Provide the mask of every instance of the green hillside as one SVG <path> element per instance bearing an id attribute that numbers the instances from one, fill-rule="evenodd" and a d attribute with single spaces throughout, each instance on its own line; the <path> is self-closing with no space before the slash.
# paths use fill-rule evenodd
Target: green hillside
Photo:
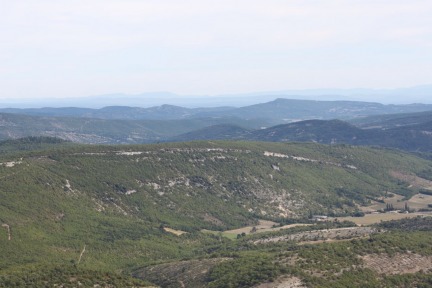
<path id="1" fill-rule="evenodd" d="M 408 125 L 401 125 L 396 127 L 385 129 L 384 128 L 364 129 L 360 128 L 341 120 L 308 120 L 304 121 L 278 125 L 264 129 L 248 130 L 243 129 L 230 125 L 220 125 L 207 127 L 170 138 L 171 141 L 213 140 L 220 140 L 224 139 L 281 142 L 312 142 L 324 144 L 343 144 L 369 146 L 390 147 L 412 152 L 432 152 L 432 133 L 431 129 L 432 125 L 431 121 Z"/>
<path id="2" fill-rule="evenodd" d="M 387 114 L 370 116 L 366 117 L 361 117 L 354 119 L 350 120 L 349 122 L 359 127 L 364 128 L 377 128 L 386 129 L 406 126 L 415 125 L 426 123 L 430 122 L 432 118 L 432 111 L 424 111 L 426 112 L 409 113 Z"/>
<path id="3" fill-rule="evenodd" d="M 0 221 L 3 226 L 0 235 L 0 276 L 27 269 L 36 269 L 41 265 L 74 265 L 81 269 L 125 273 L 141 266 L 163 262 L 207 256 L 212 249 L 231 241 L 214 235 L 200 233 L 201 228 L 220 231 L 256 223 L 259 218 L 280 221 L 304 221 L 310 213 L 330 215 L 349 215 L 357 210 L 357 205 L 365 204 L 389 191 L 409 196 L 417 192 L 420 187 L 409 187 L 409 183 L 393 178 L 394 172 L 404 175 L 420 175 L 432 170 L 432 163 L 400 152 L 379 149 L 311 144 L 246 142 L 192 142 L 151 145 L 121 146 L 92 146 L 59 144 L 46 151 L 39 150 L 0 154 Z M 168 232 L 164 228 L 170 228 L 188 232 L 180 237 Z"/>
<path id="4" fill-rule="evenodd" d="M 246 120 L 235 117 L 215 118 L 203 118 L 168 120 L 132 120 L 104 119 L 64 116 L 33 116 L 17 114 L 12 114 L 0 113 L 0 124 L 2 128 L 0 131 L 0 140 L 11 140 L 26 137 L 55 137 L 78 143 L 93 144 L 129 144 L 152 143 L 163 141 L 174 136 L 210 126 L 214 125 L 229 124 L 244 127 L 244 129 L 254 129 L 264 126 L 270 126 L 276 124 L 264 119 Z"/>
<path id="5" fill-rule="evenodd" d="M 94 109 L 73 107 L 51 108 L 32 108 L 28 109 L 6 108 L 0 108 L 0 112 L 4 113 L 8 113 L 54 117 L 79 117 L 105 119 L 134 120 L 175 120 L 197 118 L 232 118 L 249 119 L 262 118 L 269 119 L 278 124 L 294 120 L 321 119 L 350 119 L 372 115 L 402 113 L 411 113 L 432 110 L 432 105 L 428 104 L 393 105 L 384 105 L 379 103 L 354 101 L 326 101 L 304 100 L 278 98 L 272 101 L 240 107 L 214 107 L 188 108 L 166 104 L 147 108 L 120 106 L 111 106 L 98 109 Z M 225 99 L 221 102 L 226 103 L 227 99 Z M 262 99 L 269 99 L 267 96 Z"/>
<path id="6" fill-rule="evenodd" d="M 252 132 L 248 130 L 235 125 L 225 124 L 219 125 L 214 125 L 179 135 L 172 137 L 167 140 L 171 142 L 176 142 L 198 140 L 239 140 L 246 139 Z"/>
<path id="7" fill-rule="evenodd" d="M 367 228 L 374 232 L 359 237 L 353 234 L 344 236 L 338 235 L 333 240 L 321 238 L 324 231 L 333 231 L 337 234 L 343 231 L 356 231 L 366 228 L 349 226 L 351 223 L 325 223 L 312 226 L 287 229 L 273 233 L 252 234 L 230 243 L 225 243 L 213 248 L 213 253 L 208 257 L 191 260 L 175 261 L 143 267 L 135 270 L 133 276 L 140 278 L 149 279 L 162 287 L 197 287 L 339 287 L 430 287 L 432 280 L 431 262 L 432 258 L 432 217 L 416 218 L 378 224 Z M 288 237 L 301 234 L 305 236 L 316 234 L 318 239 L 311 241 L 296 241 L 284 240 L 276 242 L 268 242 L 275 237 Z M 265 243 L 256 244 L 260 241 Z"/>
<path id="8" fill-rule="evenodd" d="M 51 137 L 37 137 L 31 136 L 29 137 L 0 141 L 0 153 L 4 154 L 9 153 L 14 153 L 18 151 L 47 150 L 54 147 L 58 147 L 59 145 L 68 146 L 72 146 L 72 143 L 59 138 Z"/>
<path id="9" fill-rule="evenodd" d="M 365 145 L 396 148 L 407 151 L 413 151 L 430 152 L 432 148 L 432 121 L 422 123 L 386 129 L 361 129 L 343 121 L 337 120 L 330 120 L 326 121 L 318 120 L 309 120 L 288 124 L 280 125 L 260 130 L 256 130 L 249 134 L 248 139 L 263 141 L 284 141 L 319 142 L 317 143 L 328 144 L 343 143 L 353 145 Z"/>
<path id="10" fill-rule="evenodd" d="M 96 117 L 86 109 L 72 108 L 48 108 L 31 110 L 36 116 L 17 114 L 0 114 L 0 140 L 11 140 L 26 137 L 55 137 L 76 143 L 97 144 L 130 144 L 208 140 L 238 140 L 284 142 L 314 142 L 324 144 L 337 144 L 364 145 L 397 148 L 405 151 L 430 153 L 432 148 L 432 137 L 430 112 L 423 112 L 403 114 L 378 115 L 350 120 L 352 124 L 339 120 L 310 120 L 274 125 L 304 118 L 354 117 L 364 112 L 371 105 L 383 113 L 385 112 L 376 108 L 374 103 L 340 102 L 299 101 L 283 99 L 279 99 L 272 102 L 235 109 L 247 114 L 230 114 L 228 108 L 203 108 L 191 109 L 201 112 L 192 116 L 182 109 L 171 112 L 174 107 L 168 105 L 149 109 L 124 107 L 109 107 L 95 110 L 101 113 L 118 113 L 119 117 L 130 112 L 129 120 L 85 118 L 86 115 Z M 162 118 L 163 113 L 175 115 L 190 115 L 176 120 L 139 120 L 142 110 L 160 115 L 156 119 Z M 53 113 L 56 117 L 38 115 L 38 110 Z M 62 111 L 75 117 L 60 117 Z M 297 115 L 308 110 L 311 114 Z M 397 111 L 400 107 L 387 106 Z M 301 107 L 304 103 L 308 104 L 302 111 Z M 320 105 L 328 110 L 319 110 Z M 314 114 L 317 110 L 325 114 Z M 217 113 L 229 113 L 224 115 L 212 114 Z M 408 108 L 419 107 L 407 105 Z M 134 113 L 140 114 L 135 118 Z M 276 118 L 268 116 L 273 114 Z"/>

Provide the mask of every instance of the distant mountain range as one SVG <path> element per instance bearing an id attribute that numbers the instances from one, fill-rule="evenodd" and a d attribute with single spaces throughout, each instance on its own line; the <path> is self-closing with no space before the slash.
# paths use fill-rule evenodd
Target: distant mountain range
<path id="1" fill-rule="evenodd" d="M 329 144 L 371 145 L 396 148 L 412 151 L 432 152 L 432 104 L 386 105 L 370 102 L 342 101 L 322 101 L 278 99 L 272 101 L 238 108 L 230 107 L 189 108 L 170 105 L 165 105 L 146 108 L 119 106 L 112 106 L 99 109 L 81 108 L 54 108 L 20 109 L 14 108 L 0 109 L 0 140 L 13 139 L 29 136 L 50 136 L 81 143 L 102 144 L 116 144 L 203 140 L 244 140 L 282 142 L 313 142 Z"/>
<path id="2" fill-rule="evenodd" d="M 225 106 L 220 107 L 198 108 L 188 108 L 179 106 L 167 105 L 156 106 L 147 108 L 120 106 L 112 106 L 99 109 L 69 107 L 63 108 L 29 108 L 25 109 L 11 108 L 6 108 L 0 109 L 0 112 L 40 116 L 69 117 L 78 117 L 108 119 L 139 120 L 166 120 L 200 118 L 215 117 L 213 118 L 228 117 L 234 117 L 242 119 L 270 119 L 273 123 L 278 124 L 301 120 L 314 119 L 350 119 L 363 116 L 397 113 L 408 113 L 426 111 L 432 110 L 432 104 L 387 105 L 371 102 L 343 101 L 320 101 L 288 99 L 279 98 L 269 102 L 241 107 L 240 108 Z"/>
<path id="3" fill-rule="evenodd" d="M 261 92 L 218 95 L 183 95 L 167 92 L 155 92 L 136 94 L 130 94 L 118 93 L 85 97 L 33 99 L 3 99 L 0 103 L 0 107 L 38 108 L 43 107 L 74 107 L 101 108 L 107 106 L 127 106 L 146 107 L 159 106 L 167 104 L 192 108 L 201 107 L 212 107 L 227 106 L 239 107 L 267 102 L 277 98 L 283 98 L 309 100 L 332 101 L 341 100 L 378 102 L 382 103 L 391 104 L 426 103 L 432 104 L 432 85 L 423 85 L 406 88 L 390 89 L 314 89 L 292 90 L 269 91 Z"/>

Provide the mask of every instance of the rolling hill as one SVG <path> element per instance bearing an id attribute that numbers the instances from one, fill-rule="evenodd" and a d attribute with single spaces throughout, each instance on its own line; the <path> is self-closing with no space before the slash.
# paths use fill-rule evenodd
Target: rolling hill
<path id="1" fill-rule="evenodd" d="M 219 125 L 214 125 L 206 127 L 186 133 L 174 136 L 168 139 L 169 142 L 177 142 L 197 140 L 239 140 L 248 138 L 252 131 L 235 125 L 227 124 L 223 124 Z"/>
<path id="2" fill-rule="evenodd" d="M 235 243 L 216 234 L 207 234 L 199 231 L 206 229 L 218 231 L 256 224 L 259 219 L 278 221 L 305 221 L 310 213 L 330 215 L 349 215 L 358 211 L 358 207 L 380 199 L 389 192 L 410 196 L 427 187 L 410 185 L 403 177 L 428 174 L 432 169 L 431 162 L 397 151 L 336 145 L 218 141 L 125 146 L 78 145 L 46 138 L 30 138 L 21 142 L 28 145 L 26 151 L 11 151 L 0 154 L 0 220 L 2 228 L 0 235 L 0 283 L 23 283 L 27 281 L 52 281 L 37 275 L 48 269 L 47 275 L 77 275 L 62 279 L 87 279 L 88 275 L 104 275 L 107 282 L 117 278 L 108 273 L 121 273 L 126 276 L 140 269 L 164 263 L 172 263 L 176 268 L 175 279 L 190 266 L 177 266 L 184 261 L 213 257 L 207 266 L 223 265 L 223 259 L 236 259 L 247 266 L 255 259 L 254 245 L 241 241 L 236 249 Z M 207 268 L 212 271 L 211 282 L 219 280 L 214 268 Z M 262 253 L 265 260 L 262 267 L 273 262 Z M 248 255 L 234 252 L 252 250 Z M 6 143 L 2 147 L 12 147 Z"/>
<path id="3" fill-rule="evenodd" d="M 227 124 L 231 124 L 243 127 L 246 129 L 255 129 L 264 125 L 272 125 L 271 122 L 261 119 L 251 120 L 247 120 L 236 118 L 204 118 L 173 120 L 120 120 L 72 117 L 32 116 L 27 115 L 0 113 L 0 140 L 14 139 L 31 136 L 57 137 L 62 139 L 79 143 L 94 144 L 123 144 L 146 143 L 162 141 L 179 134 L 190 132 L 194 130 L 214 125 Z"/>
<path id="4" fill-rule="evenodd" d="M 432 104 L 388 105 L 370 102 L 346 101 L 324 101 L 300 100 L 279 98 L 269 102 L 241 107 L 188 108 L 171 105 L 164 105 L 147 108 L 120 106 L 111 106 L 98 109 L 66 107 L 67 108 L 32 108 L 28 109 L 6 108 L 0 109 L 0 112 L 5 113 L 22 114 L 26 115 L 56 117 L 79 117 L 105 119 L 132 120 L 167 120 L 214 117 L 218 118 L 265 119 L 275 124 L 280 124 L 293 121 L 313 119 L 349 119 L 371 115 L 418 112 L 432 110 Z"/>
<path id="5" fill-rule="evenodd" d="M 0 113 L 0 140 L 14 139 L 31 136 L 56 137 L 77 143 L 96 144 L 129 144 L 202 140 L 237 140 L 283 142 L 295 141 L 302 142 L 314 142 L 326 144 L 345 143 L 343 144 L 389 147 L 415 152 L 430 153 L 432 149 L 431 112 L 431 105 L 418 104 L 402 105 L 385 105 L 377 103 L 348 101 L 317 101 L 284 99 L 280 98 L 270 102 L 242 107 L 188 108 L 170 105 L 157 106 L 148 108 L 113 106 L 99 109 L 81 108 L 0 109 L 11 113 Z"/>
<path id="6" fill-rule="evenodd" d="M 365 117 L 349 120 L 350 123 L 359 127 L 367 129 L 369 128 L 372 129 L 388 129 L 406 126 L 417 125 L 424 123 L 431 122 L 432 116 L 432 111 L 424 111 L 426 112 L 408 113 L 389 114 L 383 115 L 378 115 Z"/>
<path id="7" fill-rule="evenodd" d="M 171 141 L 178 141 L 176 140 L 188 141 L 204 139 L 209 140 L 221 140 L 225 139 L 279 142 L 313 142 L 325 144 L 343 144 L 386 147 L 415 152 L 432 152 L 432 122 L 408 125 L 398 125 L 393 128 L 375 128 L 363 129 L 343 121 L 339 120 L 307 120 L 286 124 L 282 124 L 264 129 L 250 130 L 236 130 L 230 126 L 224 126 L 223 128 L 216 126 L 211 126 L 177 136 L 169 139 Z"/>
<path id="8" fill-rule="evenodd" d="M 353 145 L 362 145 L 388 147 L 396 148 L 408 151 L 425 152 L 432 152 L 432 125 L 429 119 L 430 112 L 423 113 L 394 115 L 386 117 L 378 116 L 361 120 L 364 124 L 371 120 L 373 124 L 365 124 L 364 128 L 339 120 L 308 120 L 273 126 L 271 122 L 262 119 L 218 118 L 204 118 L 173 120 L 116 120 L 89 118 L 32 116 L 13 114 L 0 114 L 0 139 L 14 139 L 30 136 L 56 137 L 77 143 L 100 144 L 123 144 L 190 141 L 195 140 L 237 140 L 283 142 L 295 141 L 300 142 L 314 142 L 328 144 L 343 143 Z M 379 124 L 380 128 L 370 128 Z M 268 125 L 270 128 L 263 128 L 262 125 Z"/>
<path id="9" fill-rule="evenodd" d="M 255 130 L 252 134 L 250 138 L 256 140 L 262 141 L 283 142 L 291 141 L 304 142 L 315 142 L 329 144 L 341 143 L 352 144 L 365 144 L 364 140 L 371 136 L 372 132 L 368 132 L 340 120 L 308 120 L 287 124 L 279 125 L 265 129 Z"/>

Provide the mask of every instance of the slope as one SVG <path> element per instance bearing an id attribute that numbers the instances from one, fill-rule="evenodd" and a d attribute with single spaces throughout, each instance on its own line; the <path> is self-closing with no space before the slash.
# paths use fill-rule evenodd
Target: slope
<path id="1" fill-rule="evenodd" d="M 331 120 L 327 121 L 321 120 L 308 120 L 294 123 L 280 125 L 261 130 L 257 130 L 253 132 L 250 138 L 255 140 L 264 141 L 288 141 L 311 142 L 315 142 L 329 144 L 333 143 L 360 144 L 365 144 L 365 139 L 370 137 L 372 133 L 358 128 L 340 120 Z"/>
<path id="2" fill-rule="evenodd" d="M 359 127 L 367 129 L 375 128 L 384 129 L 388 129 L 400 127 L 405 126 L 418 125 L 424 123 L 430 122 L 432 118 L 432 111 L 424 111 L 426 112 L 408 113 L 391 114 L 385 115 L 380 115 L 364 117 L 359 118 L 350 120 L 349 122 Z"/>
<path id="3" fill-rule="evenodd" d="M 196 140 L 237 140 L 246 139 L 251 132 L 251 131 L 235 125 L 225 124 L 219 125 L 214 125 L 206 127 L 190 132 L 178 135 L 168 139 L 167 141 L 172 142 L 176 142 Z"/>
<path id="4" fill-rule="evenodd" d="M 228 124 L 240 126 L 250 129 L 257 128 L 271 123 L 262 119 L 257 119 L 254 121 L 249 121 L 236 118 L 203 118 L 176 120 L 118 120 L 72 117 L 55 117 L 33 116 L 14 114 L 0 114 L 0 140 L 14 139 L 31 136 L 43 136 L 56 137 L 74 142 L 90 144 L 124 144 L 145 143 L 163 141 L 178 134 L 190 132 L 194 130 L 218 124 Z"/>
<path id="5" fill-rule="evenodd" d="M 409 195 L 419 190 L 393 177 L 392 170 L 404 174 L 419 174 L 432 169 L 431 163 L 400 152 L 342 146 L 326 146 L 314 144 L 295 144 L 240 142 L 195 142 L 137 146 L 59 146 L 48 151 L 34 151 L 3 155 L 0 162 L 0 222 L 10 228 L 11 240 L 7 238 L 6 229 L 0 235 L 0 269 L 5 273 L 14 269 L 42 264 L 59 265 L 73 263 L 83 268 L 110 271 L 122 271 L 154 262 L 205 255 L 210 247 L 221 241 L 218 237 L 199 233 L 201 229 L 223 230 L 252 224 L 259 218 L 278 220 L 307 217 L 310 211 L 321 214 L 346 215 L 357 210 L 357 205 L 382 196 L 387 191 Z M 186 231 L 185 235 L 177 236 L 165 231 L 165 227 Z"/>
<path id="6" fill-rule="evenodd" d="M 371 129 L 362 129 L 346 122 L 339 120 L 306 120 L 287 124 L 283 124 L 267 128 L 250 131 L 238 129 L 231 126 L 211 126 L 177 136 L 169 139 L 169 141 L 175 141 L 177 140 L 188 141 L 204 139 L 210 140 L 221 139 L 264 141 L 279 142 L 313 142 L 325 144 L 343 144 L 386 147 L 395 148 L 413 152 L 432 152 L 432 121 L 423 123 L 408 125 L 386 129 L 377 128 Z"/>
<path id="7" fill-rule="evenodd" d="M 122 106 L 111 106 L 98 109 L 81 108 L 75 107 L 53 108 L 37 108 L 27 109 L 5 108 L 0 109 L 0 112 L 30 115 L 45 116 L 80 117 L 106 119 L 133 120 L 173 120 L 194 118 L 223 117 L 235 117 L 243 119 L 250 119 L 261 118 L 268 119 L 277 124 L 285 123 L 288 121 L 314 119 L 349 119 L 371 115 L 402 113 L 408 113 L 432 110 L 432 105 L 428 104 L 394 105 L 384 105 L 379 103 L 354 101 L 324 101 L 302 100 L 279 98 L 272 101 L 240 107 L 216 107 L 188 108 L 171 105 L 163 105 L 146 108 Z"/>
<path id="8" fill-rule="evenodd" d="M 407 151 L 426 152 L 432 152 L 432 121 L 423 123 L 386 129 L 361 129 L 345 122 L 338 120 L 331 120 L 327 121 L 319 120 L 310 120 L 281 125 L 260 130 L 256 130 L 251 133 L 248 138 L 252 140 L 265 141 L 280 141 L 285 142 L 289 141 L 310 142 L 316 142 L 326 144 L 332 144 L 341 143 L 353 145 L 364 145 L 397 148 Z"/>

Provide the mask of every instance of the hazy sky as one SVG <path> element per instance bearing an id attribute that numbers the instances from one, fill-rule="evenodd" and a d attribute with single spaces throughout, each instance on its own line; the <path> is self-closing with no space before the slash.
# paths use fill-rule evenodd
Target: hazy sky
<path id="1" fill-rule="evenodd" d="M 432 83 L 432 0 L 426 0 L 228 0 L 9 0 L 0 0 L 0 98 L 69 97 L 121 92 L 134 93 L 157 91 L 169 91 L 182 94 L 213 94 L 312 88 L 393 88 Z"/>

